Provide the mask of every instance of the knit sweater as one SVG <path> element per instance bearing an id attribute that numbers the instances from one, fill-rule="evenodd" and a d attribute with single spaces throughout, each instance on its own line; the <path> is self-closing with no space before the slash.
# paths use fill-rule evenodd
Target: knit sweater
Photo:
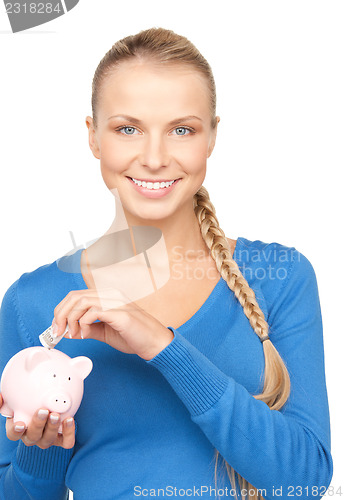
<path id="1" fill-rule="evenodd" d="M 293 247 L 238 237 L 233 257 L 252 289 L 269 325 L 269 337 L 284 361 L 290 375 L 291 394 L 281 410 L 271 410 L 266 403 L 253 397 L 263 391 L 265 361 L 263 345 L 251 326 L 239 302 L 222 277 L 198 311 L 180 327 L 168 326 L 174 336 L 170 344 L 149 361 L 136 355 L 124 353 L 94 339 L 62 339 L 56 348 L 72 357 L 86 355 L 93 361 L 93 369 L 84 382 L 84 395 L 76 416 L 76 439 L 74 448 L 68 450 L 54 446 L 43 450 L 36 446 L 27 447 L 21 440 L 15 442 L 8 439 L 5 430 L 5 418 L 0 415 L 0 500 L 66 500 L 70 488 L 76 500 L 129 500 L 140 497 L 173 497 L 216 498 L 235 498 L 224 464 L 223 458 L 268 500 L 298 498 L 321 499 L 330 484 L 333 472 L 331 452 L 330 421 L 325 375 L 322 318 L 315 272 L 309 260 Z M 55 307 L 69 291 L 87 288 L 80 269 L 81 248 L 21 276 L 5 291 L 0 310 L 0 373 L 11 357 L 21 349 L 40 345 L 38 335 L 51 324 Z M 215 450 L 219 451 L 217 490 L 214 482 Z"/>

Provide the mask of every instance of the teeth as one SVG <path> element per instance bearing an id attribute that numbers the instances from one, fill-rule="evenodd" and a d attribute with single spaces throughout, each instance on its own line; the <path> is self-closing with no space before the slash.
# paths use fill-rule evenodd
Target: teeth
<path id="1" fill-rule="evenodd" d="M 140 186 L 145 187 L 149 189 L 159 189 L 171 186 L 175 181 L 165 182 L 160 182 L 162 183 L 157 182 L 151 183 L 153 182 L 148 182 L 142 181 L 132 178 L 132 179 L 135 183 L 136 184 Z"/>

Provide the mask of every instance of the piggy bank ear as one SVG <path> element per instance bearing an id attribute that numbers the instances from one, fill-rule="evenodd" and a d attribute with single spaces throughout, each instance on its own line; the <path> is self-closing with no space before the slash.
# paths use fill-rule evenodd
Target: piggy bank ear
<path id="1" fill-rule="evenodd" d="M 25 361 L 25 367 L 28 372 L 30 372 L 34 370 L 39 364 L 50 359 L 49 356 L 45 350 L 45 348 L 40 348 L 43 350 L 36 350 L 28 354 Z"/>
<path id="2" fill-rule="evenodd" d="M 91 371 L 93 367 L 93 365 L 92 360 L 87 357 L 83 356 L 78 356 L 80 357 L 72 358 L 71 360 L 71 364 L 80 376 L 84 379 L 88 376 Z"/>

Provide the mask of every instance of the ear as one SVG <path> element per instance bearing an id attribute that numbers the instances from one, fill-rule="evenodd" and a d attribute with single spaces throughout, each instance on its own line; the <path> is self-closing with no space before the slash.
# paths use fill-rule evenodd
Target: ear
<path id="1" fill-rule="evenodd" d="M 207 158 L 209 158 L 215 146 L 216 139 L 217 133 L 217 127 L 220 120 L 220 116 L 216 116 L 216 125 L 214 129 L 213 129 L 211 133 L 211 137 L 209 143 Z"/>
<path id="2" fill-rule="evenodd" d="M 93 367 L 93 365 L 92 360 L 85 356 L 79 356 L 71 359 L 71 364 L 77 372 L 81 377 L 83 379 L 84 379 L 88 376 L 91 371 Z"/>
<path id="3" fill-rule="evenodd" d="M 39 364 L 50 359 L 50 357 L 46 351 L 47 350 L 43 347 L 38 350 L 34 350 L 28 354 L 25 360 L 25 369 L 29 372 L 33 371 Z"/>
<path id="4" fill-rule="evenodd" d="M 100 159 L 100 151 L 96 136 L 96 132 L 94 127 L 93 118 L 87 115 L 86 120 L 86 125 L 88 129 L 89 133 L 89 145 L 92 152 L 95 157 L 95 158 Z"/>

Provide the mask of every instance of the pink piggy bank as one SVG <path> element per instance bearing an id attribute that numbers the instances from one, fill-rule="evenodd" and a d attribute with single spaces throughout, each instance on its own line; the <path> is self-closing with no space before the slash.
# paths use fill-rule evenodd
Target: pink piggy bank
<path id="1" fill-rule="evenodd" d="M 20 351 L 11 358 L 6 365 L 1 377 L 0 391 L 3 397 L 4 403 L 0 410 L 1 415 L 8 417 L 14 417 L 14 422 L 21 421 L 27 426 L 38 409 L 45 408 L 52 412 L 58 412 L 61 416 L 61 422 L 58 432 L 62 434 L 62 421 L 67 417 L 73 417 L 80 406 L 83 394 L 83 380 L 89 375 L 93 366 L 92 362 L 88 357 L 82 356 L 71 358 L 59 350 L 42 347 L 30 347 Z"/>

